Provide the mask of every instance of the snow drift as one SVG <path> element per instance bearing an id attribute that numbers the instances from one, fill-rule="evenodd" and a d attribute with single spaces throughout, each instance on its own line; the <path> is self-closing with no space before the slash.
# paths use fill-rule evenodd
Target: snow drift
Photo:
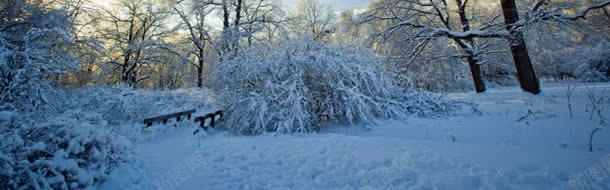
<path id="1" fill-rule="evenodd" d="M 52 102 L 57 107 L 56 112 L 40 111 L 24 111 L 18 112 L 0 111 L 0 180 L 0 186 L 15 189 L 87 189 L 103 183 L 119 164 L 135 162 L 132 141 L 140 136 L 141 124 L 143 118 L 175 111 L 182 111 L 186 109 L 204 108 L 212 95 L 209 91 L 198 89 L 188 89 L 168 92 L 136 90 L 120 86 L 118 87 L 101 87 L 77 89 L 64 91 L 58 90 L 54 93 L 62 93 L 61 100 Z"/>
<path id="2" fill-rule="evenodd" d="M 458 104 L 443 99 L 426 92 L 398 87 L 380 66 L 381 59 L 368 49 L 326 45 L 307 39 L 300 39 L 275 47 L 256 47 L 243 50 L 240 54 L 215 66 L 214 74 L 217 81 L 224 89 L 221 96 L 227 103 L 226 118 L 223 127 L 233 132 L 248 134 L 257 134 L 267 132 L 287 133 L 316 131 L 325 121 L 337 121 L 351 123 L 360 121 L 371 122 L 380 117 L 400 119 L 412 115 L 423 117 L 440 117 L 448 115 L 459 108 Z"/>
<path id="3" fill-rule="evenodd" d="M 133 145 L 126 139 L 119 135 L 114 134 L 105 127 L 106 123 L 99 114 L 84 114 L 80 112 L 67 112 L 49 121 L 41 124 L 37 124 L 16 118 L 6 121 L 0 121 L 0 147 L 0 186 L 15 189 L 84 189 L 103 182 L 106 176 L 121 163 L 130 162 L 133 158 Z"/>

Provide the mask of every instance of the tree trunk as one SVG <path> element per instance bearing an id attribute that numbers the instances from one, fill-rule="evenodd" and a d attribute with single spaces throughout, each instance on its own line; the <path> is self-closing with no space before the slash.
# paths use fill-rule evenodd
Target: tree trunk
<path id="1" fill-rule="evenodd" d="M 223 16 L 223 29 L 221 39 L 222 37 L 222 51 L 219 59 L 221 63 L 222 61 L 224 53 L 225 55 L 229 51 L 230 47 L 229 42 L 229 38 L 230 38 L 232 34 L 228 33 L 230 32 L 230 14 L 229 5 L 227 1 L 228 0 L 223 0 L 222 2 Z"/>
<path id="2" fill-rule="evenodd" d="M 472 57 L 469 57 L 467 58 L 470 69 L 474 83 L 475 89 L 477 93 L 481 93 L 486 91 L 486 89 L 483 79 L 482 81 L 482 76 L 480 66 L 477 62 L 479 62 L 477 60 Z"/>
<path id="3" fill-rule="evenodd" d="M 241 17 L 242 5 L 242 0 L 237 0 L 236 10 L 235 11 L 236 15 L 235 20 L 235 24 L 236 28 L 239 26 Z"/>
<path id="4" fill-rule="evenodd" d="M 129 77 L 130 73 L 129 73 L 128 69 L 130 66 L 130 60 L 132 52 L 132 51 L 133 50 L 129 49 L 124 52 L 124 59 L 122 67 L 121 79 L 121 83 L 125 83 L 125 84 L 129 83 Z M 129 46 L 131 46 L 134 40 L 135 36 L 134 30 L 135 26 L 135 17 L 137 13 L 138 12 L 132 11 L 132 14 L 130 19 L 130 23 L 128 31 L 128 37 L 127 42 Z"/>
<path id="5" fill-rule="evenodd" d="M 203 58 L 204 54 L 203 49 L 199 49 L 199 62 L 197 70 L 197 84 L 198 88 L 202 88 L 203 84 L 203 74 L 204 60 Z"/>
<path id="6" fill-rule="evenodd" d="M 223 29 L 225 29 L 229 28 L 230 23 L 229 20 L 229 9 L 228 5 L 227 0 L 223 0 L 222 2 L 223 12 Z"/>
<path id="7" fill-rule="evenodd" d="M 242 15 L 241 16 L 242 8 L 242 0 L 237 0 L 237 3 L 235 13 L 234 29 L 233 34 L 234 35 L 232 39 L 232 49 L 233 53 L 237 53 L 238 51 L 239 46 L 240 36 L 234 36 L 237 35 L 241 35 L 239 34 L 240 32 L 240 23 Z"/>
<path id="8" fill-rule="evenodd" d="M 523 33 L 520 31 L 514 29 L 511 25 L 517 22 L 519 18 L 515 0 L 501 0 L 501 4 L 505 20 L 505 24 L 507 25 L 507 29 L 511 34 L 510 44 L 514 62 L 516 67 L 519 80 L 522 90 L 535 94 L 539 94 L 541 92 L 538 80 L 531 62 L 528 52 Z"/>
<path id="9" fill-rule="evenodd" d="M 482 75 L 481 71 L 480 66 L 478 62 L 477 56 L 472 48 L 476 47 L 473 38 L 466 38 L 465 42 L 459 39 L 454 39 L 455 42 L 468 54 L 467 59 L 468 65 L 469 65 L 474 84 L 477 93 L 481 93 L 487 91 L 483 80 L 482 79 Z M 462 30 L 465 32 L 470 31 L 470 21 L 466 13 L 466 3 L 461 0 L 456 0 L 458 8 L 458 13 L 460 16 L 460 21 L 462 26 Z"/>

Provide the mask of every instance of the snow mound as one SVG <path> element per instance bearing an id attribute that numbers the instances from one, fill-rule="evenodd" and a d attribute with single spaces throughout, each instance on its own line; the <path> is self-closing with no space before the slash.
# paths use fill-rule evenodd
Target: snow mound
<path id="1" fill-rule="evenodd" d="M 80 189 L 87 188 L 100 183 L 121 163 L 129 162 L 134 159 L 133 146 L 128 140 L 107 130 L 106 123 L 99 114 L 84 114 L 79 111 L 72 111 L 61 115 L 48 122 L 40 124 L 31 124 L 26 117 L 21 121 L 0 123 L 0 147 L 4 147 L 0 151 L 0 186 L 15 189 Z"/>
<path id="2" fill-rule="evenodd" d="M 237 56 L 218 64 L 215 69 L 215 77 L 224 88 L 222 96 L 228 106 L 226 110 L 227 119 L 223 127 L 235 133 L 256 134 L 267 132 L 291 133 L 296 132 L 308 132 L 317 130 L 322 123 L 328 121 L 338 121 L 352 123 L 360 121 L 371 122 L 380 117 L 402 119 L 411 115 L 423 117 L 440 117 L 448 115 L 459 109 L 459 105 L 428 93 L 398 87 L 381 67 L 381 60 L 370 49 L 327 45 L 307 39 L 299 39 L 277 47 L 257 47 L 244 50 Z"/>

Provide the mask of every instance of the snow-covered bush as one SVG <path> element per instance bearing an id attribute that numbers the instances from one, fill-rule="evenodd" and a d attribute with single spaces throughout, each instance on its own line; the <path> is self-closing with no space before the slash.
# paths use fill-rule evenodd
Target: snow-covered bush
<path id="1" fill-rule="evenodd" d="M 437 117 L 449 114 L 458 108 L 457 104 L 448 102 L 429 93 L 399 88 L 380 66 L 381 59 L 373 54 L 370 49 L 331 46 L 307 39 L 300 39 L 275 47 L 257 47 L 243 50 L 234 58 L 217 64 L 214 71 L 216 79 L 224 89 L 221 97 L 227 104 L 225 121 L 223 127 L 235 133 L 256 134 L 273 131 L 282 133 L 309 132 L 317 129 L 324 121 L 339 121 L 352 123 L 358 121 L 371 122 L 378 118 L 403 118 L 410 115 L 426 117 Z"/>
<path id="2" fill-rule="evenodd" d="M 74 89 L 63 92 L 63 101 L 57 104 L 57 112 L 46 114 L 35 112 L 14 112 L 0 111 L 0 179 L 0 188 L 19 189 L 76 189 L 89 188 L 104 181 L 105 177 L 121 162 L 130 162 L 134 160 L 132 152 L 133 148 L 129 140 L 135 137 L 134 132 L 139 133 L 141 128 L 134 125 L 144 126 L 141 122 L 144 118 L 172 112 L 205 107 L 209 107 L 206 102 L 213 102 L 211 92 L 199 89 L 190 89 L 173 91 L 169 92 L 136 90 L 124 87 L 97 87 L 91 88 Z"/>
<path id="3" fill-rule="evenodd" d="M 473 89 L 472 81 L 467 64 L 463 64 L 461 60 L 453 57 L 445 57 L 432 60 L 422 60 L 416 63 L 409 65 L 408 76 L 412 77 L 412 82 L 414 87 L 436 92 L 444 92 L 467 91 Z"/>
<path id="4" fill-rule="evenodd" d="M 171 91 L 149 91 L 133 89 L 128 87 L 122 87 L 95 87 L 71 90 L 66 92 L 66 100 L 62 107 L 63 110 L 82 110 L 86 112 L 97 113 L 101 114 L 102 118 L 110 122 L 119 123 L 140 123 L 145 118 L 158 115 L 206 107 L 207 102 L 213 101 L 211 92 L 207 90 L 195 89 L 190 89 Z"/>
<path id="5" fill-rule="evenodd" d="M 29 118 L 17 118 L 16 120 L 0 121 L 0 168 L 0 187 L 12 189 L 84 189 L 103 182 L 105 176 L 109 174 L 119 163 L 128 162 L 133 159 L 132 144 L 124 138 L 106 129 L 106 123 L 99 114 L 84 114 L 78 111 L 67 112 L 51 121 L 40 124 L 35 124 L 28 122 Z"/>
<path id="6" fill-rule="evenodd" d="M 63 73 L 66 69 L 74 67 L 74 58 L 68 54 L 73 43 L 69 30 L 70 20 L 59 12 L 41 9 L 38 4 L 30 4 L 26 1 L 14 1 L 0 7 L 2 10 L 0 14 L 0 28 L 4 28 L 0 32 L 0 110 L 34 111 L 44 106 L 52 106 L 61 96 L 57 95 L 51 86 L 49 79 Z"/>
<path id="7" fill-rule="evenodd" d="M 602 53 L 598 55 L 594 55 L 590 58 L 578 66 L 575 71 L 575 77 L 579 80 L 585 82 L 606 82 L 610 81 L 610 51 Z"/>

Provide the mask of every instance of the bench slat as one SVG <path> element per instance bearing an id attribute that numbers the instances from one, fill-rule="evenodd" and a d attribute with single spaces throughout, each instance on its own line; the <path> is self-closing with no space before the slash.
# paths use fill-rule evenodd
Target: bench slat
<path id="1" fill-rule="evenodd" d="M 190 119 L 192 114 L 196 112 L 196 109 L 192 109 L 194 110 L 191 110 L 180 112 L 164 115 L 148 118 L 144 119 L 144 121 L 143 123 L 147 125 L 149 128 L 153 123 L 158 122 L 162 122 L 165 124 L 167 123 L 169 119 L 174 118 L 176 118 L 178 122 L 179 121 L 181 120 L 181 116 L 187 116 L 189 120 Z"/>

